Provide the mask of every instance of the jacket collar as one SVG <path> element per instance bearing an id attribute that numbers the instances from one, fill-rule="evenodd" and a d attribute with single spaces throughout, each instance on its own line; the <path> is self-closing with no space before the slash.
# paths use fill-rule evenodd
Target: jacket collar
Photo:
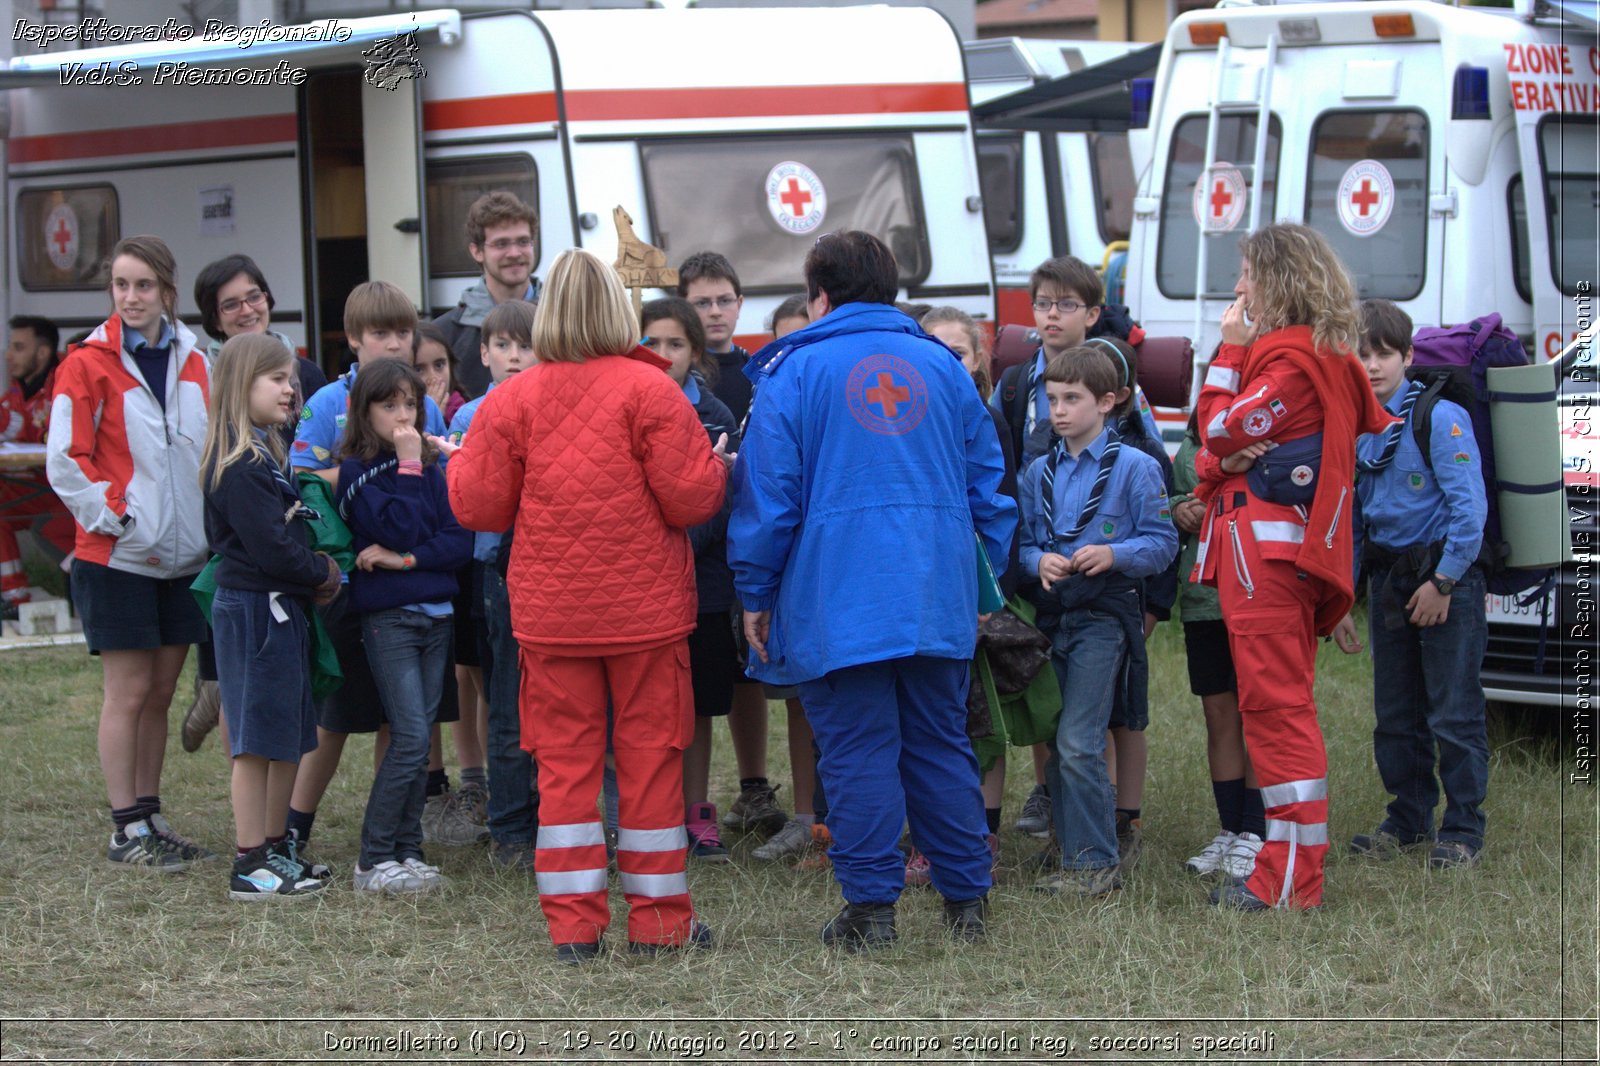
<path id="1" fill-rule="evenodd" d="M 752 355 L 743 368 L 745 374 L 753 383 L 771 374 L 788 354 L 805 346 L 850 335 L 871 332 L 899 333 L 932 340 L 915 321 L 892 305 L 860 302 L 842 305 L 822 318 L 767 345 Z"/>

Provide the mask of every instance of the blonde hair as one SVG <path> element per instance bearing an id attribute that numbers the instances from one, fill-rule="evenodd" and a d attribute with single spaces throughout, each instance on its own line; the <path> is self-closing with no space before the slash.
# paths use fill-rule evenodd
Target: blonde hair
<path id="1" fill-rule="evenodd" d="M 641 327 L 617 272 L 593 254 L 582 249 L 568 249 L 556 258 L 546 278 L 533 326 L 533 347 L 541 362 L 581 362 L 601 356 L 624 354 L 639 345 Z"/>
<path id="2" fill-rule="evenodd" d="M 201 483 L 203 489 L 214 490 L 219 487 L 224 470 L 240 460 L 259 461 L 256 428 L 251 418 L 250 399 L 252 389 L 257 378 L 294 365 L 295 354 L 276 338 L 268 334 L 249 333 L 235 336 L 224 344 L 213 361 L 210 386 L 211 408 L 201 461 Z M 280 433 L 267 432 L 263 444 L 280 468 L 286 463 L 286 452 Z"/>
<path id="3" fill-rule="evenodd" d="M 1271 224 L 1241 239 L 1240 252 L 1249 266 L 1253 289 L 1252 314 L 1262 333 L 1293 326 L 1310 326 L 1317 350 L 1355 353 L 1359 347 L 1360 321 L 1356 288 L 1342 261 L 1320 233 L 1300 223 Z"/>
<path id="4" fill-rule="evenodd" d="M 989 370 L 990 360 L 982 331 L 970 314 L 957 307 L 946 305 L 932 308 L 921 319 L 919 323 L 924 331 L 930 332 L 933 326 L 944 324 L 953 324 L 964 330 L 968 336 L 968 340 L 978 364 L 977 368 L 970 371 L 981 397 L 987 400 L 993 392 L 993 382 Z"/>

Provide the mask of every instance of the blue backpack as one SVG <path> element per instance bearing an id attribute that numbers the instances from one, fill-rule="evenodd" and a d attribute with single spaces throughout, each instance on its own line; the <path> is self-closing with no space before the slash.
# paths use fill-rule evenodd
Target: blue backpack
<path id="1" fill-rule="evenodd" d="M 1488 368 L 1522 366 L 1531 362 L 1519 338 L 1504 326 L 1498 313 L 1492 313 L 1457 326 L 1419 329 L 1413 339 L 1413 361 L 1407 377 L 1426 385 L 1411 414 L 1413 434 L 1426 463 L 1432 469 L 1430 449 L 1432 410 L 1440 398 L 1459 404 L 1468 415 L 1481 456 L 1481 468 L 1488 507 L 1482 547 L 1478 561 L 1484 568 L 1489 593 L 1511 596 L 1533 588 L 1541 596 L 1553 579 L 1553 570 L 1513 568 L 1506 565 L 1510 550 L 1503 536 L 1498 505 L 1498 491 L 1550 492 L 1550 485 L 1526 486 L 1503 484 L 1497 480 L 1487 378 Z"/>

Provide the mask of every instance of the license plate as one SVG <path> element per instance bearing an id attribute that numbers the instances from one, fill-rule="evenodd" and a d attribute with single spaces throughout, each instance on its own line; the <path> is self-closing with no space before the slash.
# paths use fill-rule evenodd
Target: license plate
<path id="1" fill-rule="evenodd" d="M 1525 592 L 1515 595 L 1500 595 L 1490 594 L 1485 597 L 1486 621 L 1530 625 L 1537 625 L 1541 617 L 1542 603 L 1550 600 L 1554 593 L 1553 589 L 1542 600 L 1536 599 L 1524 606 L 1522 601 L 1528 598 L 1529 593 Z M 1554 614 L 1551 610 L 1544 615 L 1554 621 Z"/>

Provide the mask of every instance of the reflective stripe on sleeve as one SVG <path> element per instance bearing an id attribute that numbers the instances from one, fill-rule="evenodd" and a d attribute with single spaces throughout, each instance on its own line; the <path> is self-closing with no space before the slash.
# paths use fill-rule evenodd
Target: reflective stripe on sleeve
<path id="1" fill-rule="evenodd" d="M 1238 371 L 1222 366 L 1212 365 L 1207 372 L 1203 386 L 1218 388 L 1231 392 L 1237 392 L 1240 382 L 1240 375 Z"/>

